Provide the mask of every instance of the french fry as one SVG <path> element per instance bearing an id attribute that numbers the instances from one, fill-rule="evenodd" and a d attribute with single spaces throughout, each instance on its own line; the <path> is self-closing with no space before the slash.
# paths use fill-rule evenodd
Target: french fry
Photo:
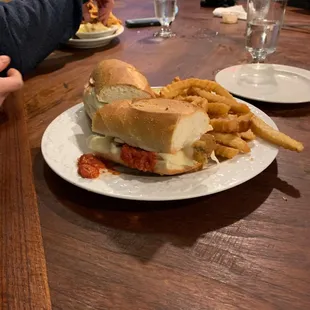
<path id="1" fill-rule="evenodd" d="M 236 156 L 239 152 L 239 150 L 235 148 L 230 147 L 219 144 L 217 144 L 215 150 L 215 155 L 221 157 L 231 159 Z"/>
<path id="2" fill-rule="evenodd" d="M 188 96 L 183 96 L 179 95 L 174 98 L 174 99 L 181 100 L 193 103 L 193 104 L 204 108 L 204 110 L 208 112 L 211 116 L 212 117 L 227 115 L 228 111 L 229 111 L 230 107 L 222 103 L 209 103 L 208 100 L 202 97 L 198 96 L 192 96 L 194 95 Z"/>
<path id="3" fill-rule="evenodd" d="M 250 112 L 249 113 L 238 116 L 239 117 L 234 120 L 238 122 L 238 132 L 245 132 L 249 130 L 251 125 L 251 120 L 253 116 L 253 114 L 254 113 Z"/>
<path id="4" fill-rule="evenodd" d="M 105 26 L 109 27 L 113 25 L 122 25 L 122 21 L 119 19 L 111 12 L 109 16 L 107 21 L 107 25 Z"/>
<path id="5" fill-rule="evenodd" d="M 218 103 L 213 102 L 209 102 L 207 103 L 208 109 L 208 113 L 212 115 L 212 116 L 216 116 L 227 115 L 231 107 L 223 103 L 217 102 Z M 206 98 L 205 100 L 207 100 Z"/>
<path id="6" fill-rule="evenodd" d="M 253 141 L 256 137 L 252 130 L 250 129 L 247 131 L 239 133 L 239 136 L 243 139 L 249 141 Z"/>
<path id="7" fill-rule="evenodd" d="M 214 92 L 219 95 L 230 99 L 235 100 L 231 94 L 219 84 L 213 81 L 207 80 L 203 80 L 195 78 L 191 78 L 187 79 L 174 82 L 170 84 L 163 88 L 161 92 L 164 97 L 170 99 L 174 98 L 182 92 L 182 90 L 187 89 L 192 87 L 196 87 L 208 90 L 210 92 Z"/>
<path id="8" fill-rule="evenodd" d="M 214 131 L 216 132 L 229 133 L 244 132 L 250 129 L 251 123 L 252 113 L 247 113 L 249 114 L 242 115 L 236 118 L 229 118 L 225 119 L 221 118 L 211 119 L 210 122 L 211 126 L 212 126 Z"/>
<path id="9" fill-rule="evenodd" d="M 188 97 L 186 96 L 179 95 L 174 98 L 172 98 L 176 100 L 187 101 L 186 99 Z"/>
<path id="10" fill-rule="evenodd" d="M 223 145 L 238 149 L 241 153 L 249 153 L 250 151 L 248 144 L 237 135 L 235 134 L 224 133 L 220 133 L 212 132 L 212 134 L 214 137 L 217 143 L 223 144 Z"/>
<path id="11" fill-rule="evenodd" d="M 181 81 L 180 77 L 178 76 L 177 76 L 173 79 L 172 83 Z"/>
<path id="12" fill-rule="evenodd" d="M 98 18 L 99 14 L 99 10 L 97 5 L 92 1 L 94 0 L 89 0 L 86 5 L 86 7 L 88 10 L 90 17 L 91 20 L 96 20 Z"/>
<path id="13" fill-rule="evenodd" d="M 250 111 L 249 107 L 245 104 L 238 102 L 233 98 L 225 98 L 227 97 L 217 95 L 204 90 L 196 87 L 195 86 L 192 90 L 194 93 L 202 97 L 207 99 L 210 102 L 218 102 L 223 103 L 229 106 L 231 111 L 238 114 L 245 114 L 250 112 Z"/>
<path id="14" fill-rule="evenodd" d="M 236 114 L 228 114 L 227 117 L 227 119 L 234 120 L 232 119 L 237 119 L 238 117 L 238 115 Z"/>
<path id="15" fill-rule="evenodd" d="M 263 121 L 263 120 L 256 116 L 252 116 L 252 124 L 251 128 L 254 133 L 255 134 L 263 139 L 264 139 L 274 144 L 293 151 L 302 152 L 304 148 L 303 144 L 300 142 L 295 140 L 283 133 L 274 129 Z"/>

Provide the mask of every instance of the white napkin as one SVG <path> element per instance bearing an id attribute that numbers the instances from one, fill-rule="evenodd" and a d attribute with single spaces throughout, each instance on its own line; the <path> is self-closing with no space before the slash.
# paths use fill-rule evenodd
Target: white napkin
<path id="1" fill-rule="evenodd" d="M 223 13 L 235 13 L 238 15 L 238 19 L 242 20 L 246 20 L 247 18 L 247 14 L 242 5 L 234 5 L 236 6 L 226 7 L 221 7 L 217 8 L 213 11 L 213 15 L 217 17 L 222 17 Z"/>

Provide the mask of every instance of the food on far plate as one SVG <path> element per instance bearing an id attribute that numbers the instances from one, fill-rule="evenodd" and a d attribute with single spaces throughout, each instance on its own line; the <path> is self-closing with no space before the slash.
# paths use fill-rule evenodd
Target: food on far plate
<path id="1" fill-rule="evenodd" d="M 213 137 L 209 137 L 205 134 L 212 129 L 209 123 L 209 118 L 205 111 L 186 102 L 175 100 L 151 98 L 153 99 L 126 100 L 116 101 L 106 105 L 97 111 L 92 120 L 92 130 L 94 134 L 88 138 L 88 147 L 96 154 L 107 160 L 138 170 L 163 175 L 173 175 L 201 169 L 211 155 L 216 146 Z"/>
<path id="2" fill-rule="evenodd" d="M 78 33 L 85 33 L 98 32 L 108 30 L 109 28 L 101 23 L 102 22 L 92 23 L 91 23 L 87 22 L 89 23 L 84 23 L 80 24 L 80 26 L 77 32 Z"/>
<path id="3" fill-rule="evenodd" d="M 127 99 L 155 98 L 155 95 L 144 75 L 139 72 L 135 67 L 125 62 L 115 59 L 108 59 L 102 61 L 94 68 L 84 89 L 83 97 L 83 101 L 85 109 L 90 118 L 92 118 L 95 112 L 105 104 L 110 103 L 116 100 Z"/>
<path id="4" fill-rule="evenodd" d="M 106 26 L 110 27 L 114 25 L 122 25 L 122 21 L 119 19 L 111 12 L 108 19 L 107 24 Z"/>
<path id="5" fill-rule="evenodd" d="M 238 135 L 245 140 L 250 141 L 254 140 L 256 137 L 252 130 L 250 129 L 244 132 L 240 132 Z"/>
<path id="6" fill-rule="evenodd" d="M 99 11 L 97 3 L 93 0 L 89 0 L 85 5 L 89 13 L 90 20 L 86 22 L 87 21 L 83 20 L 77 32 L 77 34 L 79 34 L 98 32 L 108 31 L 113 26 L 117 26 L 122 24 L 122 21 L 119 19 L 111 12 L 107 21 L 106 24 L 104 24 L 98 20 L 99 16 Z"/>
<path id="7" fill-rule="evenodd" d="M 217 143 L 227 146 L 232 147 L 238 150 L 242 153 L 248 153 L 250 152 L 250 148 L 246 142 L 236 134 L 230 134 L 224 133 L 212 132 L 213 135 Z"/>
<path id="8" fill-rule="evenodd" d="M 97 21 L 87 22 L 83 22 L 81 23 L 77 32 L 78 33 L 88 33 L 106 31 L 108 30 L 113 26 L 121 25 L 123 23 L 118 19 L 111 13 L 110 12 L 110 16 L 105 26 L 102 22 Z"/>
<path id="9" fill-rule="evenodd" d="M 89 0 L 86 2 L 86 6 L 88 10 L 90 17 L 91 20 L 94 21 L 92 20 L 97 20 L 99 16 L 99 9 L 96 1 L 94 0 Z"/>
<path id="10" fill-rule="evenodd" d="M 215 150 L 215 155 L 221 157 L 231 159 L 236 156 L 239 152 L 239 150 L 235 148 L 230 147 L 219 144 L 217 144 Z"/>

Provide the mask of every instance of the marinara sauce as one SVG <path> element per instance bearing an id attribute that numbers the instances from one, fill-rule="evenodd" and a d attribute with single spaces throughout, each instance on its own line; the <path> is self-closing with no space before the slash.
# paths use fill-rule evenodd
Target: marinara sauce
<path id="1" fill-rule="evenodd" d="M 96 156 L 92 154 L 83 154 L 78 160 L 78 172 L 80 176 L 84 178 L 93 179 L 98 178 L 101 172 L 106 171 L 107 171 L 113 174 L 118 174 L 118 172 L 114 170 L 113 169 L 113 163 L 106 161 L 98 156 Z"/>
<path id="2" fill-rule="evenodd" d="M 121 153 L 121 158 L 126 165 L 131 168 L 137 169 L 141 171 L 148 172 L 154 172 L 155 167 L 156 163 L 156 154 L 153 152 L 145 151 L 125 144 L 122 146 Z"/>

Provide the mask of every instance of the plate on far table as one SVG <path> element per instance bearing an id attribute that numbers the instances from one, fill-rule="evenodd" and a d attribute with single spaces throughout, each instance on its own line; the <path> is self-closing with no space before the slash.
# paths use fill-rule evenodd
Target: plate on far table
<path id="1" fill-rule="evenodd" d="M 124 32 L 124 27 L 121 25 L 117 26 L 116 25 L 117 29 L 116 32 L 111 35 L 106 36 L 97 38 L 85 39 L 75 39 L 71 38 L 66 44 L 66 45 L 74 48 L 85 49 L 102 47 L 108 45 L 112 40 L 120 35 Z"/>
<path id="2" fill-rule="evenodd" d="M 256 176 L 269 166 L 278 154 L 278 148 L 258 138 L 250 143 L 251 149 L 251 154 L 237 155 L 234 159 L 224 161 L 209 168 L 201 171 L 175 176 L 152 176 L 143 174 L 127 168 L 126 172 L 115 175 L 108 173 L 104 173 L 97 179 L 84 179 L 77 173 L 77 160 L 82 154 L 91 152 L 86 145 L 86 138 L 91 134 L 90 121 L 84 110 L 83 104 L 81 103 L 64 112 L 51 122 L 44 133 L 41 144 L 42 153 L 46 162 L 53 171 L 65 180 L 79 187 L 95 193 L 118 198 L 134 200 L 155 201 L 181 200 L 209 195 L 229 189 L 247 181 Z M 267 123 L 277 130 L 275 123 L 263 112 L 252 105 L 248 104 L 254 114 L 259 116 Z"/>
<path id="3" fill-rule="evenodd" d="M 295 103 L 310 102 L 310 71 L 300 68 L 282 65 L 270 64 L 246 64 L 244 65 L 238 65 L 226 68 L 217 73 L 215 80 L 231 93 L 244 98 L 267 102 L 286 104 Z"/>

